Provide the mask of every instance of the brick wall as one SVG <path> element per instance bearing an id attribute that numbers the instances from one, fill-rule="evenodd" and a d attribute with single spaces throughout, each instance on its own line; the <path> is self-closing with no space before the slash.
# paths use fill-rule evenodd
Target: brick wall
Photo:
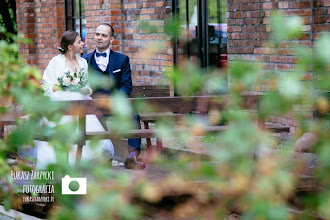
<path id="1" fill-rule="evenodd" d="M 301 0 L 290 1 L 276 0 L 228 0 L 227 8 L 228 14 L 228 59 L 232 61 L 235 57 L 239 57 L 245 60 L 260 61 L 264 62 L 265 70 L 288 71 L 294 70 L 296 60 L 291 49 L 298 44 L 311 47 L 317 38 L 320 31 L 330 31 L 330 0 L 315 0 L 311 1 Z M 272 10 L 278 10 L 282 12 L 287 16 L 298 15 L 302 17 L 304 22 L 303 31 L 303 36 L 297 41 L 290 41 L 281 43 L 277 54 L 268 54 L 265 48 L 266 40 L 271 38 L 270 29 L 270 18 Z"/>
<path id="2" fill-rule="evenodd" d="M 22 33 L 23 37 L 28 38 L 31 40 L 31 44 L 20 44 L 19 47 L 19 53 L 22 54 L 28 64 L 35 65 L 37 64 L 36 45 L 35 23 L 35 14 L 34 1 L 32 0 L 18 0 L 16 1 L 17 13 L 17 28 L 18 32 Z"/>
<path id="3" fill-rule="evenodd" d="M 312 46 L 320 31 L 329 31 L 329 14 L 330 0 L 315 0 L 311 1 L 301 0 L 288 1 L 278 0 L 228 0 L 227 4 L 228 18 L 228 57 L 229 61 L 238 56 L 246 60 L 264 61 L 266 70 L 276 70 L 293 71 L 295 64 L 295 58 L 292 54 L 291 47 L 298 43 Z M 133 79 L 135 84 L 149 83 L 154 84 L 162 84 L 167 82 L 163 74 L 165 66 L 172 66 L 172 51 L 168 40 L 163 33 L 164 21 L 171 17 L 171 0 L 86 0 L 85 4 L 87 25 L 87 47 L 91 52 L 94 48 L 93 41 L 95 28 L 101 22 L 111 23 L 116 30 L 115 41 L 112 49 L 130 56 Z M 20 45 L 20 53 L 26 55 L 27 63 L 37 65 L 41 70 L 45 68 L 50 59 L 58 53 L 56 48 L 59 44 L 59 39 L 65 28 L 65 9 L 63 0 L 17 0 L 17 20 L 18 31 L 33 41 L 30 45 Z M 270 36 L 270 14 L 275 9 L 283 11 L 288 15 L 299 15 L 303 17 L 305 24 L 304 28 L 305 34 L 299 41 L 283 43 L 278 54 L 266 54 L 264 47 L 266 41 Z M 148 21 L 158 29 L 159 33 L 150 33 L 141 31 L 138 26 L 140 21 Z M 149 56 L 156 47 L 163 48 L 159 53 L 153 56 Z"/>
<path id="4" fill-rule="evenodd" d="M 19 44 L 19 52 L 25 56 L 28 64 L 37 65 L 43 72 L 51 58 L 58 54 L 58 50 L 56 49 L 59 45 L 60 37 L 65 30 L 65 14 L 64 1 L 60 0 L 17 0 L 17 28 L 18 32 L 23 33 L 23 36 L 32 40 L 32 44 Z"/>
<path id="5" fill-rule="evenodd" d="M 227 6 L 228 18 L 227 22 L 228 26 L 228 59 L 230 63 L 235 57 L 248 61 L 259 61 L 263 62 L 265 71 L 292 71 L 295 67 L 296 58 L 293 54 L 292 47 L 299 45 L 304 45 L 309 47 L 313 46 L 316 39 L 321 31 L 330 31 L 330 0 L 296 0 L 292 1 L 274 0 L 227 0 Z M 265 48 L 267 39 L 271 38 L 270 29 L 270 17 L 273 10 L 278 10 L 282 12 L 287 16 L 298 15 L 302 17 L 304 22 L 303 31 L 303 35 L 299 40 L 282 42 L 277 53 L 270 53 Z M 283 118 L 273 117 L 269 117 L 270 121 L 292 126 L 299 126 L 289 115 Z M 307 74 L 302 77 L 302 80 L 312 80 L 311 74 Z M 258 89 L 262 91 L 267 90 L 266 84 Z"/>
<path id="6" fill-rule="evenodd" d="M 313 38 L 316 39 L 318 38 L 318 33 L 322 31 L 326 31 L 329 32 L 330 30 L 330 0 L 314 0 L 312 4 L 313 8 L 312 12 L 313 18 L 312 28 Z"/>
<path id="7" fill-rule="evenodd" d="M 132 72 L 133 84 L 167 84 L 167 80 L 164 76 L 165 67 L 172 65 L 172 59 L 170 47 L 168 40 L 163 33 L 163 28 L 165 20 L 169 18 L 171 9 L 170 0 L 155 1 L 143 0 L 120 0 L 102 1 L 86 0 L 86 14 L 88 46 L 89 52 L 96 48 L 93 45 L 94 32 L 97 25 L 102 22 L 107 22 L 113 25 L 115 32 L 115 41 L 113 44 L 112 49 L 129 56 L 131 65 Z M 158 27 L 158 33 L 150 33 L 144 32 L 139 29 L 140 21 L 148 21 L 152 25 Z M 151 56 L 151 53 L 156 46 L 163 49 L 156 54 Z"/>
<path id="8" fill-rule="evenodd" d="M 60 38 L 65 30 L 65 8 L 63 0 L 35 0 L 36 29 L 37 57 L 37 64 L 40 69 L 45 69 L 51 58 L 60 53 L 57 48 L 60 44 Z"/>

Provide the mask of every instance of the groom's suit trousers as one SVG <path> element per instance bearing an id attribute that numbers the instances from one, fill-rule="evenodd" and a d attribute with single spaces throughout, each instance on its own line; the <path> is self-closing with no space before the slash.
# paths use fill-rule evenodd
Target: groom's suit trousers
<path id="1" fill-rule="evenodd" d="M 141 150 L 141 139 L 139 138 L 130 138 L 129 140 L 128 138 L 129 152 L 135 151 L 133 150 L 137 149 Z M 105 129 L 106 130 L 108 130 L 107 124 L 106 121 L 107 121 L 106 119 L 107 115 L 97 115 L 97 119 L 98 118 Z M 135 126 L 136 129 L 141 129 L 140 119 L 140 115 L 138 114 L 134 116 Z"/>

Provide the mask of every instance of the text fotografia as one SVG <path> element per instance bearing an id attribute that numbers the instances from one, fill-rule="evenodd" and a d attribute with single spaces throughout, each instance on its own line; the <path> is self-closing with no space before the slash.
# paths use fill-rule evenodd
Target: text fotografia
<path id="1" fill-rule="evenodd" d="M 52 185 L 23 185 L 23 191 L 21 192 L 26 193 L 54 193 L 54 186 Z"/>
<path id="2" fill-rule="evenodd" d="M 36 171 L 33 170 L 29 171 L 11 171 L 11 176 L 13 180 L 53 180 L 54 178 L 54 171 Z"/>
<path id="3" fill-rule="evenodd" d="M 38 202 L 38 203 L 40 202 L 41 203 L 54 202 L 55 200 L 53 196 L 25 196 L 22 198 L 22 202 L 25 203 L 33 203 Z"/>

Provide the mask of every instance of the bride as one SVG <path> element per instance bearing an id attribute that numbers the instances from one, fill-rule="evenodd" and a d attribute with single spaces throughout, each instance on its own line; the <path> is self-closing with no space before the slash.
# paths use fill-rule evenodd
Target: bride
<path id="1" fill-rule="evenodd" d="M 78 54 L 82 53 L 84 44 L 81 39 L 78 33 L 74 31 L 67 31 L 62 34 L 60 47 L 58 47 L 61 54 L 52 58 L 44 72 L 42 79 L 42 83 L 46 94 L 53 100 L 76 100 L 91 99 L 90 96 L 92 92 L 91 88 L 88 86 L 87 81 L 88 66 L 86 60 L 80 57 Z M 91 147 L 88 140 L 82 150 L 81 160 L 90 160 L 104 154 L 109 160 L 113 157 L 114 149 L 112 142 L 108 139 L 106 140 L 100 140 L 96 149 Z M 36 141 L 37 151 L 37 168 L 46 168 L 48 164 L 56 162 L 55 159 L 55 149 L 46 142 L 40 141 Z M 86 131 L 104 131 L 104 128 L 95 115 L 86 115 Z M 74 163 L 75 159 L 75 154 L 77 146 L 75 144 L 69 154 L 69 163 Z M 72 116 L 63 116 L 61 122 L 66 122 L 75 120 Z"/>

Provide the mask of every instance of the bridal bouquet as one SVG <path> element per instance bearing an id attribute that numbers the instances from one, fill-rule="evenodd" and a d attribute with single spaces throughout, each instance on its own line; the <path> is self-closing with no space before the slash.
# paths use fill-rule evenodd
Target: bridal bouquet
<path id="1" fill-rule="evenodd" d="M 87 80 L 84 76 L 83 68 L 78 72 L 71 73 L 70 71 L 64 73 L 64 76 L 60 77 L 58 77 L 59 86 L 62 90 L 67 91 L 78 92 L 87 85 Z"/>

